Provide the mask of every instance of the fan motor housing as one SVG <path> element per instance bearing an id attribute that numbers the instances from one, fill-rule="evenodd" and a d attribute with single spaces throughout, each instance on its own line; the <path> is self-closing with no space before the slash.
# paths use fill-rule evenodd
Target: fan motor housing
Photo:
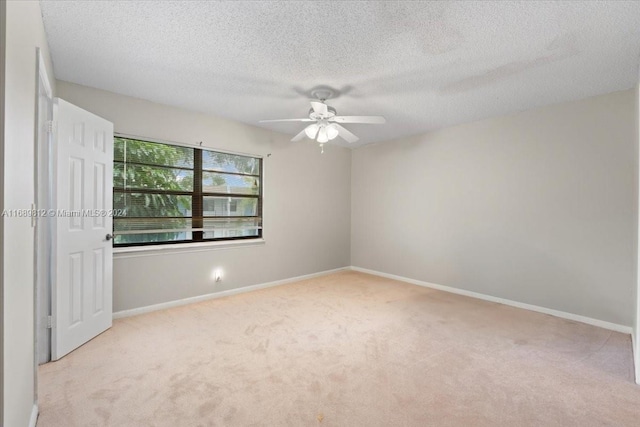
<path id="1" fill-rule="evenodd" d="M 309 110 L 309 118 L 316 120 L 327 119 L 336 116 L 337 112 L 336 111 L 333 107 L 327 106 L 327 114 L 321 114 L 317 113 L 312 109 Z"/>

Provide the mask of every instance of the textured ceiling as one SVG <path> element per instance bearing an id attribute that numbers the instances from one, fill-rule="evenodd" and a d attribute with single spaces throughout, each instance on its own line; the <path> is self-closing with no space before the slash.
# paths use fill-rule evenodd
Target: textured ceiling
<path id="1" fill-rule="evenodd" d="M 362 140 L 355 145 L 388 140 L 489 117 L 633 87 L 637 83 L 640 54 L 640 2 L 630 1 L 506 2 L 418 2 L 342 1 L 304 2 L 41 1 L 43 14 L 57 79 L 212 114 L 255 125 L 262 119 L 305 117 L 309 109 L 308 94 L 315 86 L 328 85 L 336 90 L 340 96 L 327 102 L 343 115 L 384 115 L 387 125 L 347 125 Z M 300 123 L 265 124 L 261 126 L 294 135 L 304 127 Z"/>

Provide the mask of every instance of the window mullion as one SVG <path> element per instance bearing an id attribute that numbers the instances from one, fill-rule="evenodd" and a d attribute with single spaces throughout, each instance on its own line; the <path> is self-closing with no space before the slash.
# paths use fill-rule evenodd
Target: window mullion
<path id="1" fill-rule="evenodd" d="M 202 179 L 202 150 L 198 149 L 194 149 L 194 172 L 193 177 L 194 181 L 193 186 L 194 192 L 192 200 L 193 217 L 192 222 L 192 227 L 195 229 L 203 228 L 203 208 Z M 203 231 L 194 231 L 191 238 L 195 241 L 203 241 Z"/>

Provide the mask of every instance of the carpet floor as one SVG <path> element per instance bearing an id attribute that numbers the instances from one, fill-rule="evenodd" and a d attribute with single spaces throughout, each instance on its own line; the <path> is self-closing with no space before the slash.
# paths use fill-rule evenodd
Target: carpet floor
<path id="1" fill-rule="evenodd" d="M 39 367 L 39 427 L 140 426 L 297 426 L 640 426 L 640 386 L 634 385 L 630 336 L 533 312 L 354 272 L 343 272 L 300 282 L 118 320 L 112 328 L 57 362 Z"/>

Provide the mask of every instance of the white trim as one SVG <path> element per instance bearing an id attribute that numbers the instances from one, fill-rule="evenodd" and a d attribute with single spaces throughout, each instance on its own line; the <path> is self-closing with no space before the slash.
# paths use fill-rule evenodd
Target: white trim
<path id="1" fill-rule="evenodd" d="M 37 420 L 39 412 L 38 405 L 39 404 L 35 403 L 33 405 L 31 414 L 29 422 L 29 427 L 36 427 Z"/>
<path id="2" fill-rule="evenodd" d="M 266 288 L 273 287 L 290 283 L 309 279 L 327 275 L 343 271 L 349 271 L 352 267 L 343 267 L 341 268 L 333 269 L 285 279 L 259 284 L 218 292 L 157 304 L 128 310 L 124 310 L 113 313 L 113 319 L 128 317 L 151 312 L 190 304 L 204 301 L 253 291 Z"/>
<path id="3" fill-rule="evenodd" d="M 45 64 L 40 48 L 37 48 L 38 62 L 38 69 L 39 77 L 43 80 L 43 84 L 46 94 L 49 99 L 53 99 L 52 91 L 48 75 Z"/>
<path id="4" fill-rule="evenodd" d="M 182 299 L 113 313 L 113 318 L 117 319 L 190 304 L 217 298 L 239 294 L 313 278 L 348 270 L 360 272 L 442 291 L 470 297 L 546 314 L 565 319 L 579 322 L 631 335 L 635 345 L 635 339 L 632 327 L 591 318 L 575 314 L 482 294 L 475 292 L 427 282 L 354 266 L 350 266 L 269 282 Z"/>
<path id="5" fill-rule="evenodd" d="M 634 363 L 635 383 L 640 384 L 640 320 L 640 254 L 638 253 L 640 238 L 640 230 L 638 213 L 640 212 L 640 197 L 637 197 L 636 226 L 638 234 L 636 240 L 636 271 L 637 275 L 635 285 L 636 289 L 635 296 L 635 305 L 634 322 L 632 338 L 633 357 Z M 634 107 L 635 119 L 635 133 L 636 145 L 640 139 L 640 73 L 639 75 L 639 83 L 635 87 L 635 103 Z M 640 185 L 640 176 L 636 171 L 636 182 L 635 191 L 637 196 Z M 636 156 L 640 153 L 636 152 Z M 638 162 L 638 157 L 635 161 Z"/>
<path id="6" fill-rule="evenodd" d="M 632 334 L 632 327 L 613 323 L 548 308 L 533 305 L 510 300 L 452 287 L 441 285 L 381 272 L 354 266 L 352 266 L 351 270 L 378 276 L 443 291 L 488 301 L 533 311 L 550 315 L 561 318 L 588 324 L 610 330 L 627 334 Z"/>
<path id="7" fill-rule="evenodd" d="M 231 249 L 241 247 L 260 246 L 266 243 L 262 237 L 255 239 L 244 239 L 220 241 L 186 243 L 159 245 L 120 247 L 113 248 L 113 255 L 114 259 L 164 255 L 180 253 L 189 253 L 225 249 Z"/>

